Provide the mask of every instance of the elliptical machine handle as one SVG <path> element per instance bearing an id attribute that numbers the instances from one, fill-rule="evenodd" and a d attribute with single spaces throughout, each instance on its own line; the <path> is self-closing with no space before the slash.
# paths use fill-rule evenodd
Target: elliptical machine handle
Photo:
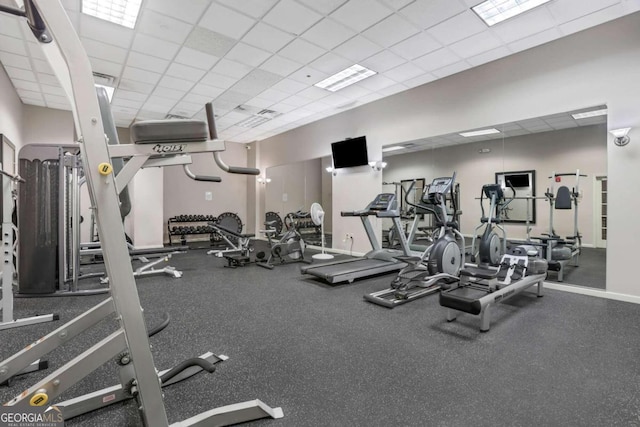
<path id="1" fill-rule="evenodd" d="M 409 200 L 409 194 L 411 194 L 415 185 L 417 181 L 417 180 L 414 179 L 405 194 L 405 201 L 408 205 L 413 207 L 419 210 L 425 210 L 437 215 L 436 211 L 431 207 L 426 205 L 418 205 Z"/>

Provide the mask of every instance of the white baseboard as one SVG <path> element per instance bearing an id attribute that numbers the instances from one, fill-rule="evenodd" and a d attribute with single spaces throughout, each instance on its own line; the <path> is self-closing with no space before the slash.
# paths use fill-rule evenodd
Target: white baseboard
<path id="1" fill-rule="evenodd" d="M 640 304 L 640 296 L 636 296 L 616 293 L 598 289 L 557 283 L 545 282 L 544 286 L 549 289 L 557 290 L 579 294 L 614 300 Z"/>

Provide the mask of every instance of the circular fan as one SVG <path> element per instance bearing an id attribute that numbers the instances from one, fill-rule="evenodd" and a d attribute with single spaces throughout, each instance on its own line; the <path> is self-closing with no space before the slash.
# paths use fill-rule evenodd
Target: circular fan
<path id="1" fill-rule="evenodd" d="M 319 203 L 313 203 L 310 209 L 310 213 L 311 219 L 316 226 L 321 226 L 321 239 L 322 251 L 320 254 L 316 254 L 312 256 L 313 259 L 326 260 L 333 259 L 333 255 L 325 253 L 325 246 L 324 223 L 324 219 L 325 213 L 322 207 Z"/>

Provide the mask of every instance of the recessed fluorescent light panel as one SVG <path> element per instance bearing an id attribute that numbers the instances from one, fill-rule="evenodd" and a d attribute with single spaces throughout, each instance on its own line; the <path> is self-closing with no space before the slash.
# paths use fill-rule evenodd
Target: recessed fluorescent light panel
<path id="1" fill-rule="evenodd" d="M 402 146 L 391 146 L 387 147 L 383 147 L 382 150 L 384 152 L 389 152 L 403 149 L 406 147 Z"/>
<path id="2" fill-rule="evenodd" d="M 141 6 L 142 0 L 82 0 L 82 12 L 89 15 L 129 28 L 133 29 L 135 25 L 139 12 Z"/>
<path id="3" fill-rule="evenodd" d="M 551 0 L 487 0 L 475 6 L 471 9 L 489 26 L 492 26 L 507 19 L 511 18 L 550 1 Z"/>
<path id="4" fill-rule="evenodd" d="M 459 133 L 460 136 L 467 137 L 481 136 L 500 133 L 500 131 L 494 128 L 487 128 L 489 129 L 485 129 L 474 131 Z"/>
<path id="5" fill-rule="evenodd" d="M 573 114 L 572 113 L 572 117 L 575 119 L 582 119 L 592 117 L 607 115 L 607 109 L 601 109 L 597 110 L 589 111 Z"/>
<path id="6" fill-rule="evenodd" d="M 111 102 L 115 89 L 114 87 L 111 87 L 99 84 L 95 84 L 95 87 L 100 87 L 105 89 L 106 90 L 109 102 Z"/>
<path id="7" fill-rule="evenodd" d="M 356 64 L 329 77 L 315 84 L 314 86 L 334 92 L 346 87 L 373 75 L 377 74 L 376 72 L 365 67 Z"/>

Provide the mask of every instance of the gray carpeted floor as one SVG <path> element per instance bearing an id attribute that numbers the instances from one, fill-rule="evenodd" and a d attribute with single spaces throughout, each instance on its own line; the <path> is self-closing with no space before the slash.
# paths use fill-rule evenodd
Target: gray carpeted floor
<path id="1" fill-rule="evenodd" d="M 155 323 L 166 310 L 173 319 L 168 328 L 151 339 L 156 366 L 163 368 L 209 350 L 231 357 L 211 375 L 202 374 L 164 390 L 170 421 L 177 421 L 213 407 L 258 398 L 270 405 L 283 407 L 284 419 L 258 421 L 251 425 L 297 426 L 640 426 L 640 307 L 633 304 L 549 290 L 542 299 L 528 292 L 494 308 L 490 332 L 480 333 L 476 316 L 460 315 L 456 322 L 448 323 L 435 295 L 390 310 L 362 301 L 362 294 L 385 288 L 393 276 L 384 276 L 333 287 L 299 275 L 299 264 L 282 265 L 271 271 L 253 265 L 236 269 L 222 268 L 224 261 L 196 251 L 174 257 L 170 262 L 184 271 L 183 279 L 162 277 L 139 279 L 138 288 L 149 323 Z M 19 316 L 57 311 L 65 322 L 104 297 L 17 299 L 16 311 Z M 131 401 L 68 422 L 68 426 L 138 426 L 136 407 Z M 56 322 L 1 332 L 0 355 L 3 359 L 57 326 Z M 106 324 L 56 351 L 48 359 L 53 367 L 58 367 L 81 347 L 100 340 L 114 325 Z M 112 363 L 100 369 L 63 396 L 69 397 L 114 383 L 116 370 Z M 6 401 L 46 374 L 42 372 L 19 378 L 11 388 L 0 388 L 0 401 Z"/>

